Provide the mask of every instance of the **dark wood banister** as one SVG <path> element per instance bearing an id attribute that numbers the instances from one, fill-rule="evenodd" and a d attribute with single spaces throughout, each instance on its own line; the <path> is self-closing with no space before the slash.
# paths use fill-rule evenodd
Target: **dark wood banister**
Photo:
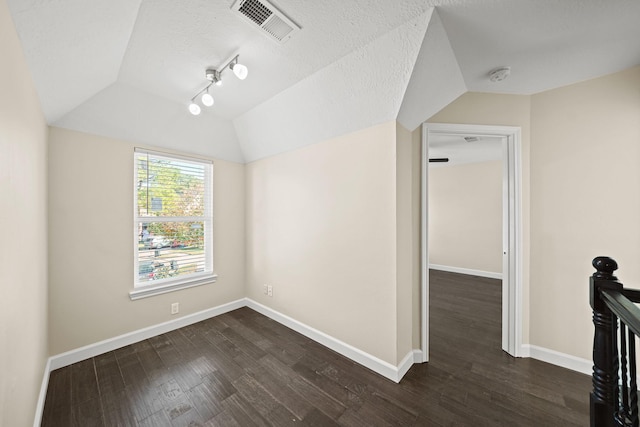
<path id="1" fill-rule="evenodd" d="M 640 310 L 633 302 L 640 302 L 640 290 L 625 289 L 614 274 L 618 267 L 616 261 L 607 257 L 596 257 L 592 263 L 596 271 L 590 278 L 590 304 L 593 310 L 594 337 L 593 354 L 593 389 L 590 395 L 590 413 L 591 427 L 614 427 L 639 426 L 636 374 L 635 336 L 640 336 Z M 618 323 L 620 327 L 620 333 L 618 336 Z"/>
<path id="2" fill-rule="evenodd" d="M 616 316 L 625 323 L 625 324 L 636 336 L 640 336 L 640 310 L 628 297 L 626 292 L 602 290 L 601 295 L 606 302 L 607 306 L 613 313 Z"/>

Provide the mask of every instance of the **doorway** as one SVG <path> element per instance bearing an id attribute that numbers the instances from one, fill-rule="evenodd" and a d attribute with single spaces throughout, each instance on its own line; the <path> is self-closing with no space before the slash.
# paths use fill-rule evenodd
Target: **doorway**
<path id="1" fill-rule="evenodd" d="M 429 285 L 428 208 L 429 136 L 444 136 L 502 138 L 502 157 L 503 161 L 502 186 L 503 211 L 502 224 L 502 350 L 515 357 L 521 356 L 522 338 L 522 291 L 521 256 L 522 252 L 521 213 L 521 133 L 519 127 L 451 124 L 439 124 L 423 123 L 422 128 L 421 191 L 421 347 L 423 362 L 429 361 Z"/>

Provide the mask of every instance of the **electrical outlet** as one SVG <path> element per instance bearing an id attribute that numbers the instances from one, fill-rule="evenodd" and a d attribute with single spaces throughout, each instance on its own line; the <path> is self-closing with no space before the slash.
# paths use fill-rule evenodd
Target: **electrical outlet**
<path id="1" fill-rule="evenodd" d="M 268 295 L 268 286 L 269 285 L 265 284 L 263 286 L 263 293 L 266 295 Z"/>
<path id="2" fill-rule="evenodd" d="M 179 312 L 179 303 L 177 302 L 171 304 L 171 313 L 172 315 L 180 313 Z"/>
<path id="3" fill-rule="evenodd" d="M 272 285 L 268 285 L 267 291 L 267 295 L 270 297 L 273 297 L 273 287 Z"/>

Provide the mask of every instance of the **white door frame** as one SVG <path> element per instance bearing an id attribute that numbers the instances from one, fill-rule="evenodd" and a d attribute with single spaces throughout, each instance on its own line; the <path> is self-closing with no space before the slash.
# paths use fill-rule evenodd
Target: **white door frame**
<path id="1" fill-rule="evenodd" d="M 428 146 L 429 134 L 441 134 L 466 136 L 470 135 L 481 136 L 506 137 L 503 146 L 503 277 L 502 284 L 502 349 L 516 358 L 522 355 L 522 231 L 521 200 L 521 131 L 519 127 L 451 124 L 422 123 L 421 193 L 421 348 L 424 362 L 429 361 L 429 291 L 428 268 Z"/>

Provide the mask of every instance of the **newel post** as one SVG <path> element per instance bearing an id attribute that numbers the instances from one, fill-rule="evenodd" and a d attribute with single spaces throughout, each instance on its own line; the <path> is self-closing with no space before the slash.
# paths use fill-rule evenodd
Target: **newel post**
<path id="1" fill-rule="evenodd" d="M 622 290 L 622 285 L 613 274 L 618 267 L 616 261 L 607 257 L 598 257 L 593 260 L 592 264 L 596 271 L 590 278 L 590 302 L 593 312 L 593 323 L 595 328 L 593 350 L 593 373 L 592 377 L 593 389 L 590 395 L 590 409 L 591 427 L 607 427 L 615 425 L 616 397 L 615 388 L 617 384 L 617 372 L 618 368 L 616 334 L 617 325 L 613 315 L 602 299 L 600 291 L 605 289 Z"/>

